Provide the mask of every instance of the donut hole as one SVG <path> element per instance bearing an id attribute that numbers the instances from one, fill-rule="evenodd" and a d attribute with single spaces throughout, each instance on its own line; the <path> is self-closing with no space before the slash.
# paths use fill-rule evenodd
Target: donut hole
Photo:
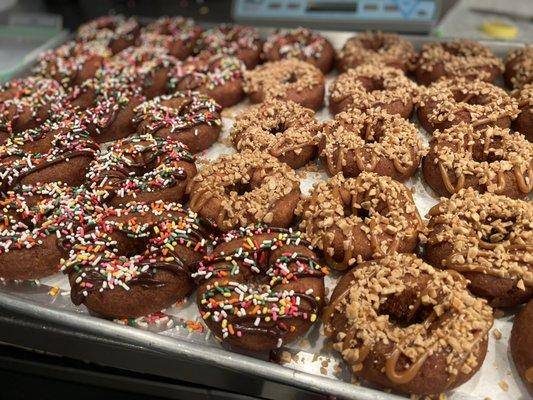
<path id="1" fill-rule="evenodd" d="M 361 129 L 360 134 L 361 138 L 367 143 L 376 143 L 381 141 L 385 137 L 383 127 L 379 125 L 379 120 L 374 123 L 365 123 Z"/>
<path id="2" fill-rule="evenodd" d="M 238 196 L 241 196 L 247 193 L 252 191 L 254 188 L 250 182 L 242 182 L 240 181 L 224 187 L 225 192 L 228 196 L 229 195 L 233 192 L 237 193 Z"/>
<path id="3" fill-rule="evenodd" d="M 361 42 L 362 45 L 365 49 L 373 51 L 385 50 L 385 42 L 382 38 L 378 37 L 372 37 L 374 38 L 362 39 Z"/>
<path id="4" fill-rule="evenodd" d="M 423 323 L 433 311 L 433 306 L 420 304 L 420 294 L 416 288 L 406 288 L 402 292 L 393 295 L 387 296 L 384 302 L 379 306 L 378 313 L 381 315 L 387 315 L 390 322 L 400 327 L 405 328 L 412 325 Z"/>
<path id="5" fill-rule="evenodd" d="M 189 106 L 192 101 L 191 99 L 177 98 L 173 98 L 171 99 L 165 100 L 161 102 L 161 106 L 168 108 L 172 110 L 168 110 L 172 115 L 185 116 L 190 113 Z"/>
<path id="6" fill-rule="evenodd" d="M 276 135 L 285 132 L 286 128 L 285 124 L 281 123 L 278 123 L 277 125 L 270 127 L 267 129 L 269 133 L 275 136 Z"/>
<path id="7" fill-rule="evenodd" d="M 283 79 L 283 83 L 292 84 L 292 83 L 296 83 L 298 80 L 298 76 L 293 72 L 291 72 L 287 77 Z"/>
<path id="8" fill-rule="evenodd" d="M 459 103 L 463 103 L 471 105 L 486 105 L 489 101 L 490 100 L 486 97 L 488 96 L 479 95 L 470 92 L 466 93 L 465 93 L 461 91 L 454 91 L 453 94 L 454 100 Z"/>
<path id="9" fill-rule="evenodd" d="M 481 223 L 481 229 L 479 230 L 481 234 L 481 240 L 487 243 L 494 244 L 504 242 L 509 240 L 511 236 L 513 225 L 514 227 L 517 222 L 516 218 L 512 216 L 507 217 L 505 216 L 500 217 L 491 215 L 488 215 Z"/>
<path id="10" fill-rule="evenodd" d="M 472 159 L 477 162 L 483 162 L 492 163 L 504 160 L 506 158 L 504 157 L 503 138 L 500 136 L 493 136 L 484 140 L 489 141 L 488 146 L 482 142 L 478 142 L 473 146 L 472 151 Z"/>

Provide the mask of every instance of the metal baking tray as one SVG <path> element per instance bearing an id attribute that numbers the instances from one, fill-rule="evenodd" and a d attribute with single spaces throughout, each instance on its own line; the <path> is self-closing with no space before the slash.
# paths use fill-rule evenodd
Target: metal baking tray
<path id="1" fill-rule="evenodd" d="M 131 320 L 109 321 L 91 316 L 83 306 L 76 307 L 70 301 L 68 279 L 60 273 L 36 282 L 0 282 L 0 308 L 32 319 L 37 336 L 40 328 L 46 337 L 57 338 L 64 333 L 76 338 L 75 345 L 82 346 L 77 353 L 81 357 L 112 366 L 116 364 L 131 370 L 170 377 L 179 375 L 182 379 L 214 387 L 229 385 L 228 380 L 232 380 L 233 389 L 266 398 L 340 398 L 366 400 L 405 398 L 371 387 L 352 384 L 350 371 L 339 356 L 323 338 L 319 322 L 299 341 L 269 355 L 247 354 L 222 347 L 211 335 L 199 317 L 193 295 L 186 301 L 165 310 L 155 317 Z M 516 372 L 508 351 L 508 341 L 514 314 L 508 314 L 496 320 L 494 326 L 502 335 L 498 341 L 491 332 L 489 336 L 489 350 L 482 368 L 470 381 L 448 394 L 451 399 L 483 399 L 488 397 L 502 399 L 528 398 L 527 392 Z M 213 159 L 220 155 L 235 152 L 228 142 L 228 136 L 235 115 L 249 104 L 247 100 L 222 112 L 224 127 L 220 140 L 198 158 Z M 415 201 L 423 217 L 438 200 L 428 187 L 423 185 L 420 171 L 405 184 L 413 189 Z M 302 193 L 307 194 L 314 183 L 328 177 L 318 161 L 317 170 L 306 168 L 300 170 Z M 95 355 L 83 349 L 84 341 L 100 340 L 110 345 L 117 353 Z M 501 57 L 525 44 L 493 41 L 481 41 Z M 331 41 L 335 48 L 340 48 L 353 32 L 323 31 L 324 35 Z M 132 353 L 139 352 L 141 360 L 120 365 L 117 346 Z M 417 48 L 427 42 L 447 39 L 407 36 Z M 330 293 L 340 275 L 335 272 L 325 280 Z M 59 354 L 72 355 L 71 347 L 58 345 L 53 350 Z M 317 113 L 317 118 L 323 120 L 331 117 L 326 107 Z M 426 144 L 429 136 L 421 129 L 421 136 Z M 274 29 L 261 29 L 262 34 L 266 35 Z M 335 72 L 326 77 L 329 84 L 333 79 Z M 17 345 L 17 337 L 12 337 L 10 342 Z M 253 384 L 260 386 L 253 389 L 245 388 Z M 43 344 L 42 349 L 52 348 Z M 14 318 L 10 324 L 17 325 Z M 273 357 L 277 362 L 269 362 Z"/>

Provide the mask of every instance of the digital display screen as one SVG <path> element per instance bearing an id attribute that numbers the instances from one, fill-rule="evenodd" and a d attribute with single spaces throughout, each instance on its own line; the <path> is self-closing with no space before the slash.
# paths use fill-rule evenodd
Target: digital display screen
<path id="1" fill-rule="evenodd" d="M 316 1 L 310 1 L 307 6 L 306 11 L 311 12 L 340 12 L 355 13 L 357 10 L 357 2 L 346 2 Z"/>

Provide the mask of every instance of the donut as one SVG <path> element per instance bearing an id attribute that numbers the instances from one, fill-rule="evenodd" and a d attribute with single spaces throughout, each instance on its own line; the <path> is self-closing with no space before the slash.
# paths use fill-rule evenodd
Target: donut
<path id="1" fill-rule="evenodd" d="M 61 181 L 70 186 L 77 186 L 83 183 L 86 170 L 96 154 L 98 146 L 89 136 L 83 125 L 75 115 L 70 114 L 60 121 L 47 121 L 39 127 L 16 134 L 6 142 L 5 146 L 0 147 L 0 192 L 5 192 L 16 188 L 21 185 L 35 185 Z"/>
<path id="2" fill-rule="evenodd" d="M 101 152 L 89 167 L 86 177 L 88 188 L 98 193 L 112 206 L 117 206 L 125 204 L 131 201 L 148 202 L 159 200 L 180 202 L 184 197 L 186 186 L 196 173 L 195 160 L 182 144 L 173 140 L 155 137 L 149 134 L 128 138 L 112 143 L 110 148 L 105 152 Z"/>
<path id="3" fill-rule="evenodd" d="M 356 109 L 337 114 L 334 119 L 327 122 L 323 126 L 319 152 L 320 156 L 327 171 L 333 176 L 341 172 L 348 178 L 357 176 L 364 171 L 373 172 L 391 177 L 396 180 L 403 181 L 414 175 L 417 170 L 424 152 L 423 145 L 417 129 L 415 125 L 397 115 L 392 115 L 382 109 L 372 109 L 365 113 L 361 113 Z"/>
<path id="4" fill-rule="evenodd" d="M 485 300 L 474 297 L 466 288 L 467 282 L 458 274 L 433 268 L 414 255 L 395 253 L 380 259 L 363 263 L 343 276 L 338 283 L 324 312 L 323 320 L 325 333 L 333 343 L 333 348 L 338 351 L 349 365 L 354 376 L 374 384 L 403 393 L 415 395 L 436 395 L 455 388 L 469 380 L 481 367 L 487 351 L 488 333 L 493 324 L 492 310 Z"/>
<path id="5" fill-rule="evenodd" d="M 417 111 L 419 122 L 426 131 L 431 132 L 437 129 L 443 130 L 463 122 L 470 124 L 477 129 L 482 129 L 488 126 L 495 126 L 503 128 L 509 128 L 512 120 L 516 118 L 518 111 L 517 102 L 507 94 L 504 90 L 489 83 L 481 81 L 472 81 L 461 78 L 454 78 L 449 80 L 442 80 L 434 83 L 421 93 L 420 100 Z"/>
<path id="6" fill-rule="evenodd" d="M 79 242 L 70 250 L 69 255 L 62 264 L 62 270 L 68 274 L 71 287 L 71 300 L 76 305 L 84 304 L 91 313 L 109 318 L 133 318 L 154 313 L 184 299 L 194 286 L 187 270 L 187 264 L 199 261 L 205 253 L 209 237 L 206 229 L 194 213 L 184 210 L 180 204 L 159 201 L 152 203 L 131 203 L 124 208 L 107 208 L 100 218 L 96 229 L 86 231 L 84 236 L 78 238 Z"/>
<path id="7" fill-rule="evenodd" d="M 316 155 L 320 136 L 321 125 L 315 118 L 313 111 L 291 101 L 273 100 L 268 100 L 260 104 L 251 106 L 236 117 L 231 133 L 231 139 L 237 151 L 250 150 L 259 150 L 275 157 L 280 161 L 286 163 L 292 168 L 300 168 L 309 162 Z"/>
<path id="8" fill-rule="evenodd" d="M 327 264 L 338 270 L 345 270 L 356 263 L 374 258 L 378 258 L 393 252 L 413 252 L 418 242 L 418 235 L 424 231 L 424 226 L 413 199 L 411 191 L 402 184 L 389 177 L 363 171 L 357 178 L 345 178 L 341 173 L 315 185 L 309 197 L 304 199 L 298 206 L 296 213 L 301 218 L 300 227 L 313 246 L 322 250 Z"/>
<path id="9" fill-rule="evenodd" d="M 533 209 L 531 202 L 513 199 L 491 193 L 480 193 L 468 187 L 447 199 L 443 199 L 429 211 L 430 220 L 428 226 L 429 232 L 425 252 L 427 261 L 436 267 L 456 270 L 462 274 L 470 281 L 469 288 L 476 295 L 487 299 L 492 307 L 511 307 L 527 301 L 533 297 L 533 268 L 530 255 L 533 248 L 533 230 L 531 224 Z"/>
<path id="10" fill-rule="evenodd" d="M 438 195 L 448 197 L 464 188 L 473 188 L 481 193 L 488 192 L 504 195 L 514 198 L 524 197 L 533 190 L 533 144 L 529 142 L 521 135 L 502 128 L 490 128 L 480 131 L 467 124 L 461 124 L 445 130 L 434 132 L 429 151 L 422 163 L 422 171 L 426 182 Z"/>
<path id="11" fill-rule="evenodd" d="M 533 396 L 533 337 L 531 334 L 531 327 L 533 323 L 533 299 L 523 308 L 515 320 L 512 327 L 510 342 L 511 354 L 515 365 L 529 393 Z"/>
<path id="12" fill-rule="evenodd" d="M 148 134 L 161 138 L 170 138 L 186 145 L 192 153 L 197 153 L 208 148 L 218 139 L 222 126 L 220 114 L 221 107 L 212 99 L 197 92 L 187 91 L 185 92 L 177 92 L 173 95 L 161 96 L 141 104 L 135 109 L 134 121 L 137 125 L 137 133 L 141 135 Z"/>
<path id="13" fill-rule="evenodd" d="M 299 181 L 295 172 L 287 165 L 280 162 L 269 154 L 257 151 L 244 151 L 239 153 L 221 157 L 207 165 L 198 173 L 190 183 L 187 191 L 190 195 L 190 208 L 201 216 L 215 221 L 220 230 L 227 231 L 239 226 L 244 226 L 256 223 L 261 223 L 273 226 L 287 228 L 293 223 L 294 211 L 300 198 L 300 192 Z"/>
<path id="14" fill-rule="evenodd" d="M 171 80 L 169 82 L 170 88 L 176 91 L 185 91 L 190 90 L 199 92 L 212 98 L 223 107 L 229 107 L 240 102 L 244 95 L 243 86 L 243 78 L 245 66 L 238 58 L 222 54 L 213 56 L 208 58 L 197 58 L 183 65 L 178 65 L 173 72 Z"/>
<path id="15" fill-rule="evenodd" d="M 96 40 L 104 40 L 113 54 L 116 54 L 125 49 L 135 44 L 137 38 L 141 27 L 138 20 L 134 17 L 126 17 L 122 15 L 111 15 L 100 17 L 83 24 L 78 29 L 76 35 L 76 39 L 82 42 Z"/>
<path id="16" fill-rule="evenodd" d="M 169 54 L 180 60 L 184 60 L 193 53 L 195 44 L 202 32 L 202 28 L 193 21 L 192 19 L 179 16 L 173 17 L 164 16 L 149 24 L 145 28 L 146 32 L 152 33 L 164 36 L 168 38 L 167 47 Z"/>
<path id="17" fill-rule="evenodd" d="M 310 29 L 300 27 L 295 29 L 279 31 L 269 37 L 265 42 L 262 49 L 265 60 L 270 61 L 278 61 L 284 59 L 298 59 L 309 63 L 320 69 L 324 74 L 328 73 L 333 67 L 334 55 L 334 50 L 330 42 L 320 34 Z"/>
<path id="18" fill-rule="evenodd" d="M 30 280 L 39 279 L 59 272 L 61 259 L 67 255 L 71 238 L 81 229 L 93 223 L 91 214 L 92 210 L 98 209 L 98 202 L 95 197 L 79 190 L 74 190 L 62 184 L 55 183 L 36 186 L 22 186 L 17 193 L 11 191 L 3 194 L 0 200 L 0 219 L 2 223 L 0 227 L 0 278 L 12 280 Z"/>
<path id="19" fill-rule="evenodd" d="M 55 80 L 36 77 L 29 77 L 11 81 L 6 83 L 0 87 L 0 142 L 4 142 L 11 133 L 18 132 L 37 127 L 55 112 L 61 109 L 65 98 L 65 92 L 61 85 Z"/>
<path id="20" fill-rule="evenodd" d="M 410 69 L 416 56 L 413 45 L 407 40 L 398 35 L 377 31 L 375 32 L 365 32 L 352 37 L 348 39 L 337 56 L 336 64 L 337 68 L 340 72 L 344 72 L 365 63 L 380 64 L 399 69 L 406 72 Z"/>
<path id="21" fill-rule="evenodd" d="M 85 81 L 94 77 L 99 69 L 103 67 L 105 62 L 111 57 L 111 53 L 104 41 L 93 41 L 81 43 L 75 41 L 71 41 L 59 47 L 42 53 L 39 58 L 33 72 L 38 76 L 53 79 L 61 83 L 67 89 L 76 85 L 80 85 Z"/>
<path id="22" fill-rule="evenodd" d="M 260 61 L 262 47 L 262 43 L 259 33 L 255 28 L 247 26 L 227 24 L 220 24 L 213 28 L 204 31 L 196 44 L 195 53 L 201 56 L 217 54 L 221 52 L 228 54 L 233 55 L 242 61 L 248 69 L 253 69 Z"/>
<path id="23" fill-rule="evenodd" d="M 461 77 L 467 80 L 480 80 L 488 82 L 493 82 L 503 71 L 503 63 L 490 49 L 476 41 L 462 39 L 449 42 L 436 42 L 428 43 L 423 45 L 414 71 L 418 84 L 428 85 L 442 78 L 450 78 Z"/>
<path id="24" fill-rule="evenodd" d="M 533 83 L 529 84 L 526 84 L 521 88 L 514 91 L 511 95 L 518 101 L 519 114 L 512 124 L 513 129 L 521 133 L 531 142 L 533 142 Z"/>
<path id="25" fill-rule="evenodd" d="M 180 63 L 176 58 L 166 53 L 165 49 L 158 47 L 144 45 L 137 47 L 131 47 L 123 51 L 114 57 L 111 61 L 107 63 L 106 68 L 101 75 L 100 79 L 109 79 L 110 76 L 114 76 L 119 80 L 124 79 L 124 75 L 135 84 L 140 87 L 143 94 L 147 99 L 151 99 L 157 96 L 167 94 L 173 91 L 170 82 L 174 75 L 175 68 Z"/>
<path id="26" fill-rule="evenodd" d="M 507 85 L 512 88 L 517 88 L 529 83 L 533 83 L 533 47 L 527 45 L 526 47 L 514 50 L 507 55 L 505 62 L 504 80 Z"/>
<path id="27" fill-rule="evenodd" d="M 197 303 L 203 320 L 216 337 L 226 344 L 251 351 L 263 352 L 275 349 L 294 341 L 306 332 L 316 320 L 322 306 L 324 297 L 324 277 L 328 272 L 327 268 L 320 265 L 316 254 L 308 242 L 303 239 L 300 232 L 281 228 L 272 228 L 256 225 L 229 232 L 217 241 L 213 253 L 195 265 L 191 265 L 191 275 L 198 282 Z"/>
<path id="28" fill-rule="evenodd" d="M 417 85 L 411 81 L 397 68 L 368 64 L 364 64 L 340 74 L 330 87 L 329 106 L 331 113 L 336 114 L 351 108 L 356 108 L 362 111 L 372 108 L 380 108 L 392 114 L 398 114 L 404 118 L 409 118 L 412 112 L 417 99 L 418 91 Z"/>
<path id="29" fill-rule="evenodd" d="M 312 65 L 303 61 L 290 59 L 280 61 L 268 62 L 255 68 L 253 71 L 247 71 L 245 74 L 244 91 L 248 94 L 249 98 L 252 103 L 259 103 L 269 99 L 291 100 L 305 107 L 316 111 L 322 107 L 325 89 L 324 77 L 320 70 Z"/>
<path id="30" fill-rule="evenodd" d="M 146 100 L 141 88 L 135 83 L 135 76 L 121 75 L 112 75 L 102 79 L 94 78 L 86 81 L 80 86 L 71 91 L 69 98 L 73 107 L 80 110 L 80 118 L 96 142 L 103 143 L 124 138 L 136 132 L 136 126 L 133 120 L 135 108 Z"/>

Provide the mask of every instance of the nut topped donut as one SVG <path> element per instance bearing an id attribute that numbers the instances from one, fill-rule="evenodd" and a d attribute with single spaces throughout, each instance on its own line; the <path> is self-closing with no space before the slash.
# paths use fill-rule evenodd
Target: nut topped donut
<path id="1" fill-rule="evenodd" d="M 480 369 L 487 351 L 488 333 L 493 323 L 492 310 L 485 301 L 472 296 L 466 287 L 467 281 L 457 274 L 436 269 L 410 254 L 392 254 L 381 259 L 363 263 L 342 277 L 334 291 L 323 317 L 326 335 L 334 342 L 333 348 L 342 354 L 355 376 L 375 384 L 404 393 L 420 395 L 436 395 L 455 388 L 467 381 Z"/>
<path id="2" fill-rule="evenodd" d="M 270 226 L 287 227 L 291 225 L 294 218 L 294 211 L 300 198 L 300 192 L 299 181 L 294 171 L 287 165 L 282 163 L 272 156 L 263 152 L 242 151 L 243 152 L 227 156 L 222 156 L 202 169 L 191 182 L 188 189 L 190 196 L 190 208 L 201 216 L 215 221 L 221 231 L 227 231 L 239 226 L 244 226 L 256 223 L 263 223 Z"/>
<path id="3" fill-rule="evenodd" d="M 218 139 L 222 127 L 222 123 L 219 112 L 221 108 L 214 100 L 197 92 L 188 91 L 186 92 L 177 92 L 173 95 L 161 96 L 140 105 L 135 109 L 134 121 L 138 124 L 137 131 L 141 135 L 150 134 L 156 137 L 173 139 L 186 145 L 193 154 L 208 148 Z"/>
<path id="4" fill-rule="evenodd" d="M 310 196 L 299 204 L 297 213 L 302 219 L 300 226 L 313 245 L 322 250 L 329 265 L 338 270 L 344 270 L 353 265 L 372 258 L 377 258 L 393 252 L 413 252 L 418 242 L 418 236 L 425 228 L 413 199 L 411 191 L 402 184 L 389 177 L 381 176 L 374 173 L 363 172 L 356 178 L 345 178 L 341 173 L 324 182 L 319 182 L 313 189 Z"/>
<path id="5" fill-rule="evenodd" d="M 156 34 L 165 36 L 169 39 L 167 46 L 169 54 L 181 60 L 185 59 L 193 53 L 195 44 L 202 32 L 202 28 L 193 21 L 192 19 L 179 16 L 173 17 L 164 16 L 149 24 L 145 27 L 145 31 Z"/>
<path id="6" fill-rule="evenodd" d="M 243 84 L 245 65 L 236 57 L 223 54 L 219 54 L 206 58 L 197 58 L 183 65 L 177 66 L 173 72 L 173 76 L 169 82 L 170 87 L 175 90 L 185 91 L 190 90 L 197 91 L 212 98 L 223 107 L 229 107 L 238 103 L 244 97 Z"/>
<path id="7" fill-rule="evenodd" d="M 259 66 L 252 71 L 245 72 L 245 83 L 244 90 L 248 95 L 252 103 L 259 103 L 269 99 L 291 100 L 305 107 L 316 111 L 322 107 L 325 89 L 324 82 L 324 77 L 320 70 L 312 65 L 303 61 L 297 60 L 283 60 L 281 61 L 269 62 Z"/>
<path id="8" fill-rule="evenodd" d="M 281 228 L 269 228 L 257 225 L 229 232 L 217 241 L 213 253 L 191 268 L 192 275 L 199 284 L 197 301 L 201 316 L 216 337 L 231 345 L 252 351 L 266 351 L 278 348 L 295 340 L 304 334 L 317 318 L 324 300 L 324 277 L 329 271 L 318 264 L 318 258 L 310 244 L 303 239 L 300 232 Z"/>
<path id="9" fill-rule="evenodd" d="M 247 150 L 258 150 L 266 152 L 295 169 L 308 163 L 316 154 L 320 136 L 321 124 L 315 119 L 313 111 L 291 101 L 273 100 L 268 100 L 260 104 L 251 106 L 236 117 L 231 133 L 232 142 L 238 151 Z"/>
<path id="10" fill-rule="evenodd" d="M 405 72 L 411 69 L 411 65 L 416 57 L 413 45 L 407 40 L 398 35 L 389 33 L 378 32 L 365 32 L 357 35 L 347 40 L 337 57 L 337 68 L 340 72 L 344 72 L 365 63 L 380 64 L 399 69 Z"/>
<path id="11" fill-rule="evenodd" d="M 86 231 L 85 235 L 77 237 L 78 243 L 73 246 L 62 265 L 62 269 L 68 273 L 71 286 L 71 298 L 74 304 L 78 305 L 83 303 L 91 312 L 111 318 L 133 318 L 156 312 L 182 300 L 193 289 L 193 283 L 188 274 L 187 264 L 199 261 L 206 252 L 208 240 L 208 231 L 194 213 L 184 210 L 179 204 L 160 202 L 150 203 L 130 203 L 124 208 L 107 208 L 102 216 L 96 229 Z"/>
<path id="12" fill-rule="evenodd" d="M 334 50 L 330 42 L 320 34 L 312 30 L 300 27 L 292 30 L 281 30 L 270 36 L 263 46 L 263 56 L 268 61 L 276 61 L 284 59 L 298 59 L 312 64 L 318 68 L 325 74 L 333 68 Z"/>
<path id="13" fill-rule="evenodd" d="M 76 36 L 77 40 L 82 41 L 102 40 L 106 41 L 108 46 L 114 55 L 128 47 L 134 45 L 140 30 L 140 26 L 139 22 L 136 18 L 132 17 L 127 18 L 122 15 L 111 15 L 100 17 L 81 25 L 78 29 Z"/>
<path id="14" fill-rule="evenodd" d="M 501 60 L 493 54 L 491 50 L 478 42 L 474 41 L 462 39 L 450 42 L 436 42 L 424 44 L 418 58 L 417 65 L 415 71 L 416 78 L 419 83 L 424 85 L 428 85 L 442 78 L 462 77 L 468 80 L 481 80 L 489 82 L 493 82 L 503 71 L 503 64 Z"/>
<path id="15" fill-rule="evenodd" d="M 339 75 L 330 88 L 329 108 L 333 115 L 351 108 L 356 108 L 362 111 L 372 108 L 380 108 L 392 114 L 398 114 L 404 118 L 409 118 L 417 101 L 418 91 L 417 85 L 411 81 L 399 70 L 395 68 L 369 64 L 364 64 Z"/>
<path id="16" fill-rule="evenodd" d="M 529 393 L 533 396 L 533 335 L 531 335 L 531 327 L 533 323 L 533 300 L 530 300 L 527 304 L 520 312 L 513 324 L 513 327 L 511 332 L 510 345 L 511 352 L 514 363 Z"/>
<path id="17" fill-rule="evenodd" d="M 529 84 L 526 84 L 522 87 L 513 91 L 512 95 L 518 102 L 519 113 L 517 118 L 513 122 L 513 129 L 521 133 L 531 142 L 533 142 L 533 83 Z"/>
<path id="18" fill-rule="evenodd" d="M 533 228 L 531 224 L 533 216 L 533 204 L 528 201 L 516 200 L 490 193 L 480 194 L 470 188 L 461 191 L 448 199 L 444 199 L 430 210 L 429 233 L 426 248 L 426 259 L 435 267 L 457 270 L 468 279 L 470 290 L 476 295 L 487 299 L 493 307 L 510 307 L 527 301 L 533 297 L 533 266 L 531 262 L 531 256 L 533 249 Z"/>
<path id="19" fill-rule="evenodd" d="M 100 153 L 90 166 L 86 178 L 88 187 L 95 192 L 102 194 L 102 198 L 107 200 L 110 204 L 115 206 L 134 201 L 152 202 L 158 200 L 181 202 L 184 196 L 186 186 L 196 173 L 196 168 L 193 156 L 189 153 L 182 143 L 169 139 L 154 137 L 149 134 L 136 137 L 127 138 L 113 143 L 108 151 Z"/>
<path id="20" fill-rule="evenodd" d="M 227 24 L 220 24 L 215 27 L 204 31 L 197 43 L 195 52 L 202 57 L 206 54 L 216 54 L 221 52 L 232 55 L 243 61 L 247 69 L 252 69 L 259 63 L 261 54 L 262 44 L 259 33 L 255 28 L 247 26 Z"/>
<path id="21" fill-rule="evenodd" d="M 55 111 L 61 109 L 61 105 L 65 97 L 65 92 L 59 83 L 54 80 L 35 77 L 28 77 L 28 78 L 13 80 L 4 84 L 0 88 L 0 142 L 4 141 L 8 135 L 14 132 L 21 132 L 27 129 L 35 128 L 52 116 Z"/>
<path id="22" fill-rule="evenodd" d="M 529 83 L 533 83 L 533 47 L 527 45 L 526 47 L 512 51 L 505 59 L 505 67 L 504 78 L 507 85 L 513 88 L 518 88 Z"/>
<path id="23" fill-rule="evenodd" d="M 41 54 L 34 70 L 35 74 L 41 77 L 53 79 L 59 82 L 66 88 L 81 84 L 86 80 L 95 77 L 98 70 L 104 66 L 105 61 L 111 57 L 111 53 L 104 41 L 93 41 L 80 43 L 75 41 L 71 41 L 55 49 L 49 50 Z"/>
<path id="24" fill-rule="evenodd" d="M 417 112 L 420 123 L 426 131 L 431 132 L 437 129 L 443 130 L 463 122 L 470 124 L 478 130 L 488 126 L 495 126 L 503 128 L 509 128 L 513 119 L 518 115 L 518 106 L 516 100 L 510 97 L 504 90 L 489 83 L 481 81 L 470 81 L 463 78 L 456 78 L 448 80 L 442 80 L 434 83 L 422 92 Z"/>
<path id="25" fill-rule="evenodd" d="M 520 198 L 525 196 L 533 190 L 533 143 L 529 142 L 520 134 L 512 133 L 507 129 L 495 128 L 487 128 L 481 131 L 477 130 L 466 124 L 461 124 L 443 131 L 434 132 L 429 151 L 423 162 L 422 168 L 425 180 L 433 190 L 441 196 L 449 197 L 463 188 L 471 187 L 482 193 L 486 191 L 514 198 Z"/>
<path id="26" fill-rule="evenodd" d="M 355 109 L 337 114 L 334 120 L 329 121 L 324 124 L 320 146 L 320 155 L 326 169 L 331 175 L 335 175 L 341 171 L 345 177 L 357 177 L 362 171 L 374 172 L 380 175 L 386 175 L 403 182 L 416 172 L 424 152 L 423 145 L 417 129 L 412 123 L 396 115 L 392 115 L 381 109 L 371 109 L 366 113 L 362 113 Z"/>

